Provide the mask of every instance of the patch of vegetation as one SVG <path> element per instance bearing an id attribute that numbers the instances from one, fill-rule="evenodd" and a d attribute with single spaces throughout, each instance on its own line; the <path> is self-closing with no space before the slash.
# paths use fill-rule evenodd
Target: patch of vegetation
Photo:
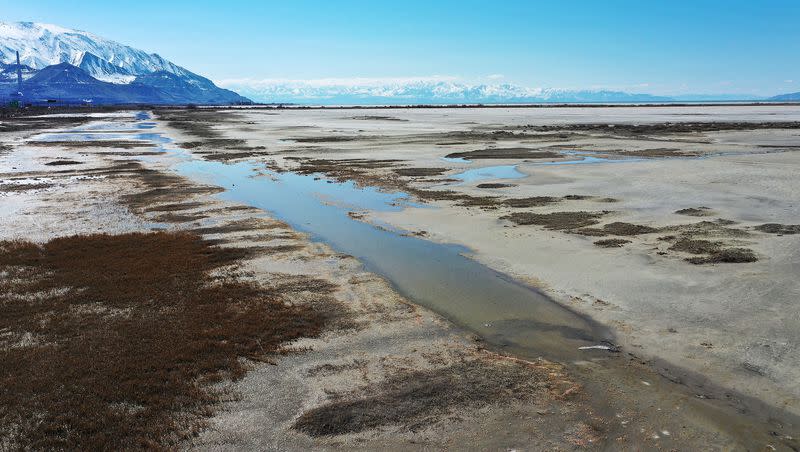
<path id="1" fill-rule="evenodd" d="M 742 263 L 755 262 L 759 259 L 752 250 L 744 248 L 725 248 L 714 252 L 705 257 L 696 257 L 685 259 L 689 262 L 693 264 L 720 263 Z"/>
<path id="2" fill-rule="evenodd" d="M 700 217 L 704 216 L 708 216 L 712 214 L 712 209 L 708 207 L 701 206 L 696 208 L 686 208 L 675 211 L 676 214 L 690 216 Z"/>
<path id="3" fill-rule="evenodd" d="M 393 171 L 400 176 L 409 176 L 413 177 L 420 176 L 438 176 L 449 170 L 446 168 L 400 168 Z"/>
<path id="4" fill-rule="evenodd" d="M 513 208 L 520 208 L 539 207 L 554 203 L 559 202 L 560 198 L 545 196 L 536 196 L 538 197 L 516 198 L 505 199 L 501 204 Z"/>
<path id="5" fill-rule="evenodd" d="M 647 157 L 651 158 L 658 157 L 688 157 L 701 155 L 697 152 L 696 152 L 670 148 L 656 148 L 652 149 L 628 150 L 614 151 L 611 153 L 634 157 Z"/>
<path id="6" fill-rule="evenodd" d="M 530 148 L 520 148 L 492 148 L 472 151 L 451 153 L 445 156 L 448 158 L 463 158 L 468 160 L 489 159 L 535 159 L 560 158 L 564 156 L 556 152 Z"/>
<path id="7" fill-rule="evenodd" d="M 74 165 L 78 165 L 84 163 L 78 161 L 63 159 L 65 160 L 56 160 L 49 162 L 45 163 L 46 166 L 61 166 Z"/>
<path id="8" fill-rule="evenodd" d="M 350 119 L 357 120 L 372 120 L 391 121 L 408 122 L 408 120 L 394 117 L 387 116 L 371 115 L 365 115 L 363 116 L 355 116 Z"/>
<path id="9" fill-rule="evenodd" d="M 785 235 L 789 235 L 796 234 L 800 233 L 800 225 L 790 225 L 774 223 L 769 223 L 767 224 L 763 224 L 755 227 L 756 230 L 763 232 L 772 234 Z"/>
<path id="10" fill-rule="evenodd" d="M 644 225 L 640 225 L 622 222 L 613 222 L 603 226 L 602 230 L 608 234 L 622 236 L 628 236 L 653 233 L 658 231 L 658 229 Z"/>
<path id="11" fill-rule="evenodd" d="M 50 450 L 171 449 L 200 430 L 221 395 L 214 383 L 243 377 L 248 360 L 268 361 L 282 352 L 282 345 L 297 338 L 318 336 L 331 315 L 321 308 L 335 287 L 326 281 L 304 277 L 297 281 L 281 277 L 262 285 L 239 279 L 231 268 L 247 250 L 214 247 L 194 234 L 160 232 L 64 237 L 39 245 L 27 242 L 0 242 L 0 271 L 9 277 L 0 279 L 0 422 L 0 436 L 8 449 Z M 303 303 L 293 302 L 299 294 L 313 299 Z"/>
<path id="12" fill-rule="evenodd" d="M 517 212 L 501 217 L 501 219 L 507 219 L 519 225 L 540 225 L 551 230 L 568 230 L 582 228 L 599 223 L 599 219 L 608 212 L 565 211 L 545 214 L 540 214 L 528 212 Z"/>
<path id="13" fill-rule="evenodd" d="M 10 192 L 8 193 L 45 189 L 53 187 L 54 185 L 50 183 L 38 182 L 33 183 L 6 184 L 0 184 L 0 192 Z"/>
<path id="14" fill-rule="evenodd" d="M 402 425 L 412 429 L 420 428 L 435 422 L 437 418 L 458 409 L 476 410 L 484 406 L 512 401 L 534 401 L 541 396 L 559 394 L 575 394 L 578 388 L 570 382 L 553 378 L 557 374 L 518 363 L 476 360 L 456 364 L 440 369 L 407 372 L 387 378 L 384 382 L 367 387 L 353 393 L 340 396 L 326 404 L 308 411 L 298 418 L 293 428 L 315 437 L 354 433 L 389 425 Z"/>
<path id="15" fill-rule="evenodd" d="M 673 251 L 678 251 L 693 254 L 711 254 L 719 251 L 722 247 L 723 243 L 718 241 L 698 240 L 685 238 L 681 238 L 668 248 Z"/>
<path id="16" fill-rule="evenodd" d="M 612 124 L 604 123 L 545 125 L 532 125 L 522 126 L 521 130 L 543 132 L 564 131 L 598 132 L 608 134 L 627 136 L 648 135 L 654 134 L 675 133 L 710 132 L 726 130 L 749 130 L 772 129 L 800 129 L 800 121 L 786 121 L 784 122 L 673 122 L 642 124 Z"/>
<path id="17" fill-rule="evenodd" d="M 673 231 L 679 233 L 684 236 L 691 237 L 697 236 L 718 237 L 746 237 L 750 235 L 749 232 L 741 229 L 725 227 L 731 223 L 724 221 L 701 221 L 696 223 L 672 226 L 663 228 L 662 231 Z"/>
<path id="18" fill-rule="evenodd" d="M 605 248 L 612 248 L 621 247 L 626 244 L 632 242 L 629 240 L 613 238 L 611 239 L 607 239 L 595 241 L 594 245 Z"/>
<path id="19" fill-rule="evenodd" d="M 486 189 L 492 189 L 507 188 L 516 186 L 516 184 L 496 183 L 481 183 L 476 185 L 477 188 Z"/>
<path id="20" fill-rule="evenodd" d="M 325 143 L 346 142 L 353 141 L 363 138 L 359 136 L 332 135 L 330 136 L 302 137 L 296 137 L 290 139 L 299 143 Z"/>
<path id="21" fill-rule="evenodd" d="M 29 141 L 25 144 L 32 146 L 43 147 L 74 148 L 96 147 L 111 148 L 130 149 L 144 147 L 152 147 L 151 143 L 146 141 L 126 140 L 88 140 L 84 141 L 74 140 L 65 140 L 63 141 Z"/>

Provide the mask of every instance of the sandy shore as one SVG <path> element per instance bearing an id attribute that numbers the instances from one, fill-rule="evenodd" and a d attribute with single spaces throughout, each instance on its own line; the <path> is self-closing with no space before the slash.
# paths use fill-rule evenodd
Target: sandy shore
<path id="1" fill-rule="evenodd" d="M 657 359 L 792 413 L 799 413 L 797 308 L 798 235 L 769 233 L 755 228 L 765 223 L 798 224 L 800 206 L 795 203 L 798 129 L 737 126 L 732 130 L 650 130 L 644 135 L 627 130 L 618 135 L 568 126 L 582 123 L 742 122 L 790 122 L 800 119 L 797 107 L 683 107 L 672 109 L 497 109 L 342 111 L 161 112 L 153 131 L 169 136 L 199 159 L 260 161 L 270 168 L 316 171 L 385 188 L 412 191 L 435 209 L 410 207 L 396 213 L 358 212 L 363 221 L 388 223 L 437 241 L 467 245 L 476 260 L 538 287 L 559 302 L 611 326 L 624 350 L 644 359 Z M 219 199 L 219 189 L 174 176 L 171 169 L 180 156 L 124 143 L 52 145 L 37 140 L 45 125 L 33 129 L 3 132 L 1 238 L 42 242 L 71 233 L 192 230 L 227 246 L 266 250 L 239 264 L 246 278 L 262 282 L 311 275 L 336 285 L 335 301 L 346 307 L 345 321 L 318 338 L 295 341 L 275 365 L 250 363 L 246 377 L 220 386 L 232 396 L 216 408 L 202 433 L 183 446 L 207 449 L 412 448 L 570 449 L 595 445 L 602 448 L 681 447 L 702 444 L 715 448 L 735 447 L 737 440 L 697 410 L 685 415 L 660 399 L 659 367 L 632 364 L 631 374 L 614 384 L 588 363 L 568 363 L 570 369 L 544 360 L 521 361 L 481 349 L 471 334 L 401 297 L 381 278 L 364 270 L 359 263 L 269 217 L 265 212 Z M 653 228 L 621 235 L 521 224 L 502 218 L 522 211 L 543 215 L 562 212 L 606 212 L 584 228 L 597 229 L 614 222 Z M 451 177 L 467 169 L 512 164 L 525 177 L 458 182 Z M 713 258 L 717 248 L 747 248 L 757 256 L 757 262 L 690 264 L 685 258 Z M 485 149 L 523 149 L 521 156 L 468 162 L 441 159 L 447 155 Z M 681 239 L 713 241 L 714 250 L 698 255 L 672 249 Z M 634 160 L 621 163 L 539 165 L 546 161 L 567 161 L 587 156 Z M 613 248 L 599 247 L 592 242 L 612 238 L 630 241 Z M 621 400 L 602 404 L 597 390 L 603 386 Z M 92 119 L 131 125 L 134 115 Z M 497 201 L 536 198 L 520 208 Z M 154 185 L 149 171 L 172 176 Z M 445 190 L 457 194 L 441 200 L 433 192 Z M 538 155 L 576 149 L 584 154 Z M 705 207 L 686 216 L 674 211 Z M 478 188 L 487 183 L 506 184 L 499 188 Z M 566 129 L 535 129 L 556 124 Z M 78 164 L 47 165 L 60 160 Z"/>

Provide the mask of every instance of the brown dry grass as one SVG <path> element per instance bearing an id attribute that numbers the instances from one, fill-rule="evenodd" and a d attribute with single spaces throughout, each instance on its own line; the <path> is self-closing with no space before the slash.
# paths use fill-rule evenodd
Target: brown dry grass
<path id="1" fill-rule="evenodd" d="M 790 225 L 774 223 L 767 223 L 755 227 L 756 230 L 763 232 L 772 234 L 785 235 L 789 235 L 796 234 L 800 233 L 800 225 Z"/>
<path id="2" fill-rule="evenodd" d="M 517 148 L 494 148 L 463 152 L 458 152 L 447 154 L 445 158 L 463 158 L 468 160 L 489 159 L 550 159 L 563 157 L 563 155 L 553 151 L 530 148 L 525 148 L 519 147 Z"/>
<path id="3" fill-rule="evenodd" d="M 628 243 L 632 241 L 623 239 L 611 238 L 613 239 L 607 239 L 599 240 L 592 243 L 597 246 L 605 248 L 616 248 L 621 247 Z"/>
<path id="4" fill-rule="evenodd" d="M 373 384 L 348 394 L 337 394 L 330 402 L 306 412 L 297 419 L 293 427 L 311 436 L 328 436 L 359 432 L 384 426 L 399 425 L 413 431 L 435 423 L 453 411 L 475 412 L 486 406 L 516 402 L 531 403 L 545 403 L 558 398 L 574 398 L 580 395 L 580 387 L 563 375 L 559 366 L 548 362 L 525 363 L 513 361 L 494 361 L 479 359 L 459 362 L 443 368 L 400 372 L 377 384 Z"/>
<path id="5" fill-rule="evenodd" d="M 0 352 L 0 436 L 2 449 L 86 449 L 171 448 L 203 427 L 203 419 L 222 394 L 210 384 L 243 376 L 247 359 L 269 360 L 286 341 L 319 334 L 328 315 L 311 306 L 315 300 L 325 300 L 334 287 L 329 283 L 311 278 L 263 287 L 237 278 L 231 267 L 247 251 L 218 248 L 191 234 L 158 232 L 57 238 L 41 246 L 27 242 L 0 242 Z M 300 293 L 307 302 L 290 305 L 288 299 Z"/>
<path id="6" fill-rule="evenodd" d="M 597 224 L 599 220 L 606 212 L 568 211 L 542 214 L 527 212 L 516 212 L 499 218 L 503 219 L 507 219 L 518 225 L 539 225 L 551 230 L 569 230 L 583 228 Z"/>

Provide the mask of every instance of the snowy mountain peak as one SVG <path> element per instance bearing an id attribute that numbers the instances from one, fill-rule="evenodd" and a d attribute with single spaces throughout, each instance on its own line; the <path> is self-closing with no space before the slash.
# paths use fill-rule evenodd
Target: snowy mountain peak
<path id="1" fill-rule="evenodd" d="M 47 66 L 66 62 L 82 68 L 97 79 L 114 83 L 131 83 L 137 76 L 159 71 L 165 71 L 181 76 L 194 75 L 187 70 L 170 62 L 156 54 L 152 54 L 103 38 L 91 33 L 50 24 L 27 22 L 18 22 L 14 23 L 0 22 L 0 62 L 9 64 L 14 62 L 15 50 L 20 52 L 21 63 L 36 69 L 41 69 Z M 84 62 L 88 54 L 92 55 L 91 62 Z"/>
<path id="2" fill-rule="evenodd" d="M 90 33 L 50 24 L 27 22 L 10 23 L 0 22 L 0 99 L 19 90 L 16 81 L 16 52 L 19 51 L 24 82 L 21 89 L 25 102 L 49 102 L 53 100 L 118 104 L 133 103 L 178 104 L 192 103 L 211 104 L 246 103 L 251 101 L 229 90 L 221 89 L 205 78 L 176 65 L 154 53 L 148 53 Z"/>

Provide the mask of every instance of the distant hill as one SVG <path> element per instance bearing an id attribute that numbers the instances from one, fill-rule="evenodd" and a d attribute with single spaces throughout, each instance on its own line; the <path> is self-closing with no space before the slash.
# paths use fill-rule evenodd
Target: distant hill
<path id="1" fill-rule="evenodd" d="M 156 54 L 150 54 L 86 32 L 64 28 L 54 25 L 27 22 L 9 23 L 0 22 L 0 99 L 16 92 L 16 52 L 19 51 L 23 75 L 23 102 L 41 102 L 51 99 L 72 102 L 87 102 L 107 104 L 136 103 L 171 104 L 217 104 L 250 103 L 250 100 L 230 90 L 219 88 L 209 80 L 171 62 Z"/>
<path id="2" fill-rule="evenodd" d="M 791 93 L 783 94 L 772 97 L 767 100 L 774 101 L 785 102 L 796 101 L 800 101 L 800 92 Z"/>
<path id="3" fill-rule="evenodd" d="M 666 102 L 674 100 L 668 97 L 608 90 L 573 90 L 528 88 L 512 84 L 469 84 L 448 80 L 356 80 L 352 82 L 347 80 L 297 81 L 266 80 L 262 81 L 237 80 L 227 81 L 224 85 L 260 102 L 283 102 L 321 104 L 408 104 L 517 103 L 581 103 Z"/>

